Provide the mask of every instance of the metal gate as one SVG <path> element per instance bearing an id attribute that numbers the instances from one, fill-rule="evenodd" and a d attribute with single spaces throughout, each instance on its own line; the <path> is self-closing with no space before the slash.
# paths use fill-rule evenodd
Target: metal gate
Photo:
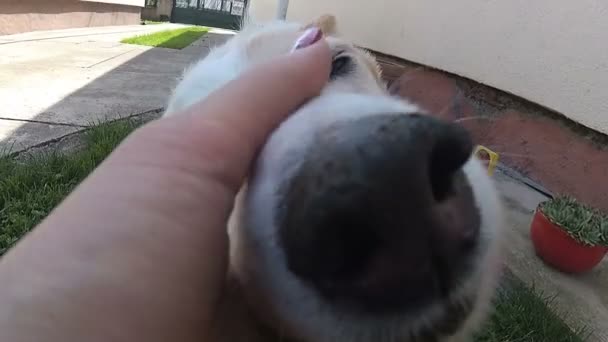
<path id="1" fill-rule="evenodd" d="M 247 4 L 247 0 L 175 0 L 173 11 L 171 17 L 171 22 L 198 25 L 238 30 L 240 28 L 242 20 Z"/>

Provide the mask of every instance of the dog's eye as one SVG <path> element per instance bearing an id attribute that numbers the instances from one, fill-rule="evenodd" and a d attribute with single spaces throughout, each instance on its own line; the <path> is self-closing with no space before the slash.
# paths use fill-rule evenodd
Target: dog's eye
<path id="1" fill-rule="evenodd" d="M 339 56 L 335 57 L 332 63 L 330 78 L 333 79 L 346 74 L 352 69 L 352 62 L 351 57 L 343 55 L 344 56 Z"/>

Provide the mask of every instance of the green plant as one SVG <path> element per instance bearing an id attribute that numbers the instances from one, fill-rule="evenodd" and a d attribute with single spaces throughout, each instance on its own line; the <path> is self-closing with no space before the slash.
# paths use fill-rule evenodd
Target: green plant
<path id="1" fill-rule="evenodd" d="M 540 204 L 540 209 L 550 221 L 562 228 L 563 230 L 576 240 L 586 245 L 593 246 L 601 245 L 608 246 L 608 216 L 596 209 L 579 202 L 574 198 L 570 196 L 559 196 Z"/>

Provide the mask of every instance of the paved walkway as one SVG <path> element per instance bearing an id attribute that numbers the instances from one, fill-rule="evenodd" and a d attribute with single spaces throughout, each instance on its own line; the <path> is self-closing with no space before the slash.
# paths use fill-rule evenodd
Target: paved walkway
<path id="1" fill-rule="evenodd" d="M 18 151 L 61 137 L 90 124 L 163 108 L 176 79 L 188 64 L 204 55 L 210 47 L 230 37 L 230 31 L 213 30 L 201 39 L 183 50 L 144 47 L 119 43 L 122 38 L 183 26 L 176 24 L 160 24 L 90 28 L 35 32 L 0 37 L 0 151 Z"/>
<path id="2" fill-rule="evenodd" d="M 558 310 L 566 313 L 566 321 L 574 326 L 581 327 L 586 326 L 595 332 L 589 342 L 603 342 L 608 341 L 608 258 L 594 270 L 587 274 L 580 276 L 565 275 L 546 266 L 535 254 L 529 236 L 530 223 L 535 209 L 539 202 L 544 201 L 547 197 L 537 192 L 515 179 L 499 171 L 494 176 L 505 201 L 508 212 L 508 232 L 506 236 L 507 254 L 507 264 L 509 268 L 515 275 L 529 284 L 533 284 L 548 296 L 556 296 L 555 303 Z"/>

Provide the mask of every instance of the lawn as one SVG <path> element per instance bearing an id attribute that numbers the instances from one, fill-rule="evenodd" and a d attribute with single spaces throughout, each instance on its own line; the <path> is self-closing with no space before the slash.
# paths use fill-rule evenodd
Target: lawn
<path id="1" fill-rule="evenodd" d="M 71 155 L 65 155 L 51 152 L 43 154 L 37 154 L 18 161 L 8 157 L 0 157 L 0 256 L 24 234 L 34 226 L 43 218 L 83 179 L 95 168 L 116 145 L 134 129 L 135 125 L 132 121 L 127 120 L 97 126 L 87 132 L 85 136 L 85 148 Z"/>
<path id="2" fill-rule="evenodd" d="M 534 288 L 526 285 L 508 272 L 503 281 L 502 286 L 495 299 L 495 311 L 487 322 L 485 327 L 476 338 L 474 342 L 583 342 L 590 333 L 583 327 L 579 327 L 575 333 L 565 324 L 558 314 L 565 315 L 566 313 L 557 311 L 553 304 L 554 297 L 546 295 Z"/>
<path id="3" fill-rule="evenodd" d="M 17 160 L 7 157 L 0 157 L 0 257 L 12 245 L 43 218 L 88 174 L 137 126 L 133 121 L 125 120 L 95 126 L 85 134 L 85 145 L 83 149 L 70 155 L 47 153 Z M 579 342 L 584 341 L 584 331 L 572 332 L 550 308 L 552 299 L 525 285 L 511 276 L 506 276 L 503 282 L 503 288 L 496 297 L 495 310 L 484 329 L 474 342 Z"/>
<path id="4" fill-rule="evenodd" d="M 122 43 L 148 46 L 157 47 L 177 49 L 183 49 L 207 33 L 210 30 L 206 27 L 194 26 L 170 30 L 166 30 L 154 33 L 122 39 Z"/>

